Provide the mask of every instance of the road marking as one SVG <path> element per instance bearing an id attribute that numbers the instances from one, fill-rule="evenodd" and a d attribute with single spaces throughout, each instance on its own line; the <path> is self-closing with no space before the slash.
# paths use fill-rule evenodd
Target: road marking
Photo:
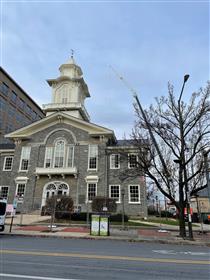
<path id="1" fill-rule="evenodd" d="M 60 278 L 44 277 L 38 276 L 24 275 L 12 274 L 8 274 L 0 273 L 0 276 L 7 277 L 19 278 L 24 279 L 29 279 L 44 280 L 80 280 L 78 279 L 72 279 Z"/>
<path id="2" fill-rule="evenodd" d="M 196 252 L 186 251 L 182 251 L 166 250 L 152 250 L 153 252 L 163 254 L 168 254 L 175 255 L 179 254 L 184 255 L 202 256 L 209 256 L 210 254 L 210 252 Z"/>
<path id="3" fill-rule="evenodd" d="M 121 256 L 101 255 L 88 254 L 70 253 L 49 252 L 41 252 L 27 251 L 7 250 L 3 250 L 5 249 L 1 250 L 0 251 L 1 254 L 8 254 L 25 255 L 42 256 L 63 257 L 83 258 L 88 259 L 92 259 L 113 260 L 118 260 L 133 261 L 137 261 L 142 262 L 140 261 L 147 262 L 169 263 L 188 264 L 195 264 L 210 265 L 210 260 L 187 260 L 181 259 L 183 260 L 177 259 L 172 259 L 154 258 L 134 257 L 125 256 Z"/>

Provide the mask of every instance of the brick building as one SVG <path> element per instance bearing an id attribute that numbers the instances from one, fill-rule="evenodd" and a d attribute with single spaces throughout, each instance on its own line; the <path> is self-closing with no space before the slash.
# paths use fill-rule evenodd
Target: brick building
<path id="1" fill-rule="evenodd" d="M 107 128 L 91 123 L 85 107 L 85 99 L 91 96 L 82 75 L 82 71 L 72 58 L 60 66 L 60 76 L 55 79 L 51 79 L 47 81 L 52 90 L 52 103 L 43 106 L 46 117 L 6 135 L 7 139 L 15 141 L 15 149 L 2 153 L 0 165 L 1 185 L 4 189 L 4 194 L 11 204 L 16 195 L 20 198 L 18 207 L 28 211 L 40 209 L 44 206 L 48 197 L 55 195 L 70 195 L 74 201 L 75 208 L 84 211 L 91 207 L 91 202 L 94 196 L 108 196 L 116 199 L 118 212 L 122 211 L 122 188 L 125 194 L 124 198 L 125 212 L 131 215 L 138 215 L 143 217 L 147 215 L 146 194 L 146 187 L 143 173 L 140 177 L 131 178 L 121 181 L 120 176 L 123 170 L 135 168 L 135 164 L 137 157 L 137 150 L 131 141 L 117 141 L 114 132 Z"/>
<path id="2" fill-rule="evenodd" d="M 44 117 L 45 115 L 41 108 L 36 104 L 33 100 L 10 76 L 1 66 L 0 69 L 0 144 L 12 143 L 8 139 L 4 137 L 4 135 L 15 130 L 27 125 Z"/>

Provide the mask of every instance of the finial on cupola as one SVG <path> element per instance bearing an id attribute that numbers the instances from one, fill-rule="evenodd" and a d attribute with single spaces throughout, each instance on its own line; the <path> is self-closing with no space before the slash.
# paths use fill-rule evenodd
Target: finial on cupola
<path id="1" fill-rule="evenodd" d="M 74 50 L 72 48 L 71 50 L 71 58 L 73 59 L 74 54 Z"/>

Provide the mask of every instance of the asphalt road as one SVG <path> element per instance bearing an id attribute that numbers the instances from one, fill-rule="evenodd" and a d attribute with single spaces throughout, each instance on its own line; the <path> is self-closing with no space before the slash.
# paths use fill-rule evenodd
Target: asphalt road
<path id="1" fill-rule="evenodd" d="M 195 279 L 197 280 L 210 279 L 210 249 L 209 247 L 169 245 L 152 243 L 133 243 L 121 241 L 99 240 L 72 239 L 20 237 L 0 235 L 0 280 L 28 279 L 52 280 L 67 279 L 75 279 L 79 280 L 94 279 L 106 280 L 111 279 L 141 279 L 172 280 Z"/>

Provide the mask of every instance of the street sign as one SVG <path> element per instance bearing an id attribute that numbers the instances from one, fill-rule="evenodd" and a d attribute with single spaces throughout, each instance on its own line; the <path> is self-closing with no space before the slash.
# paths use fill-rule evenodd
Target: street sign
<path id="1" fill-rule="evenodd" d="M 16 209 L 17 208 L 18 198 L 17 196 L 16 196 L 13 201 L 13 208 Z"/>
<path id="2" fill-rule="evenodd" d="M 15 216 L 16 212 L 16 210 L 13 205 L 14 204 L 7 204 L 6 209 L 7 216 L 8 214 L 12 217 L 13 216 Z"/>

